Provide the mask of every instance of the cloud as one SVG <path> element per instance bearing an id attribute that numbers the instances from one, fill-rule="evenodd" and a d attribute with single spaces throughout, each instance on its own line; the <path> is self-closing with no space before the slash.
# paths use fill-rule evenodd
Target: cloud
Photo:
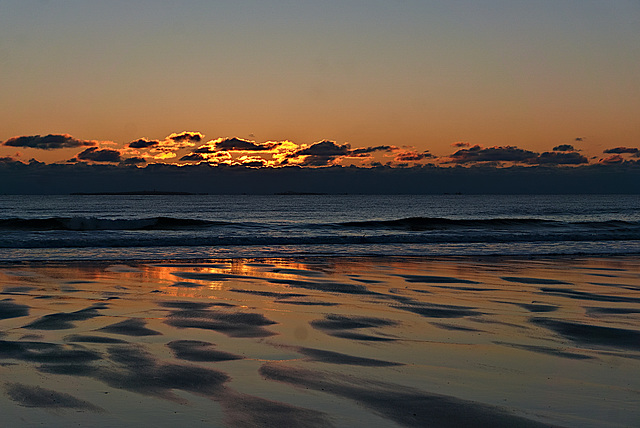
<path id="1" fill-rule="evenodd" d="M 576 137 L 574 140 L 574 141 L 579 142 L 581 142 L 585 140 L 587 138 L 585 137 Z"/>
<path id="2" fill-rule="evenodd" d="M 619 154 L 614 154 L 610 156 L 599 160 L 599 163 L 607 165 L 620 164 L 625 162 L 624 158 Z"/>
<path id="3" fill-rule="evenodd" d="M 77 139 L 68 134 L 49 134 L 44 136 L 37 135 L 29 136 L 19 136 L 8 139 L 2 144 L 5 146 L 31 148 L 46 150 L 50 150 L 68 148 L 72 148 L 86 146 L 94 146 L 98 143 L 95 141 L 83 140 Z"/>
<path id="4" fill-rule="evenodd" d="M 572 146 L 574 145 L 567 144 L 563 144 L 561 145 L 556 146 L 551 150 L 555 151 L 566 152 L 572 152 L 577 150 Z"/>
<path id="5" fill-rule="evenodd" d="M 127 148 L 136 149 L 147 149 L 156 154 L 153 158 L 158 159 L 166 159 L 176 157 L 175 152 L 179 150 L 192 147 L 203 139 L 204 135 L 198 132 L 185 131 L 180 133 L 172 133 L 163 140 L 150 140 L 146 138 L 140 138 L 129 143 Z"/>
<path id="6" fill-rule="evenodd" d="M 203 154 L 194 152 L 183 156 L 178 160 L 183 161 L 195 161 L 197 162 L 202 161 L 206 161 L 207 159 Z"/>
<path id="7" fill-rule="evenodd" d="M 324 140 L 310 146 L 288 153 L 285 159 L 280 163 L 283 165 L 290 162 L 302 166 L 325 166 L 334 163 L 340 158 L 347 156 L 351 152 L 349 144 L 340 145 L 328 140 Z"/>
<path id="8" fill-rule="evenodd" d="M 391 152 L 393 150 L 397 148 L 393 146 L 384 145 L 380 145 L 382 146 L 369 147 L 353 149 L 349 153 L 350 156 L 356 155 L 367 154 L 379 151 Z"/>
<path id="9" fill-rule="evenodd" d="M 267 166 L 268 162 L 264 159 L 258 156 L 243 156 L 238 158 L 236 164 L 242 165 L 248 167 L 256 168 L 257 167 L 263 167 Z"/>
<path id="10" fill-rule="evenodd" d="M 423 152 L 418 152 L 414 150 L 410 150 L 408 151 L 400 152 L 395 156 L 394 161 L 399 162 L 414 162 L 430 158 L 435 158 L 432 154 L 427 151 Z"/>
<path id="11" fill-rule="evenodd" d="M 584 156 L 577 152 L 544 152 L 534 159 L 529 160 L 528 163 L 533 164 L 562 164 L 567 165 L 571 164 L 575 165 L 588 163 L 588 159 Z"/>
<path id="12" fill-rule="evenodd" d="M 383 145 L 378 146 L 357 148 L 352 150 L 348 143 L 341 145 L 329 140 L 324 140 L 307 147 L 291 151 L 281 161 L 280 165 L 285 165 L 289 163 L 304 166 L 324 166 L 332 164 L 337 165 L 343 158 L 368 158 L 372 153 L 379 152 L 392 152 L 399 149 L 395 146 Z"/>
<path id="13" fill-rule="evenodd" d="M 209 142 L 204 145 L 203 145 L 192 151 L 192 153 L 199 154 L 212 154 L 217 152 L 215 145 L 211 142 Z"/>
<path id="14" fill-rule="evenodd" d="M 215 149 L 219 151 L 267 151 L 273 149 L 279 144 L 274 142 L 264 143 L 256 143 L 252 141 L 240 139 L 235 137 L 231 138 L 228 138 L 215 141 Z"/>
<path id="15" fill-rule="evenodd" d="M 204 135 L 198 132 L 188 132 L 187 131 L 180 133 L 172 133 L 163 140 L 157 142 L 159 143 L 148 147 L 152 153 L 157 153 L 154 157 L 156 159 L 166 159 L 173 158 L 177 156 L 174 152 L 195 146 L 197 142 L 201 141 Z M 141 145 L 145 144 L 143 141 Z"/>
<path id="16" fill-rule="evenodd" d="M 104 162 L 121 162 L 121 155 L 119 151 L 110 149 L 99 149 L 96 147 L 91 147 L 76 155 L 75 159 L 81 161 Z"/>
<path id="17" fill-rule="evenodd" d="M 149 148 L 157 146 L 161 143 L 159 140 L 148 140 L 145 138 L 140 138 L 140 139 L 133 141 L 128 144 L 128 147 L 138 149 Z"/>
<path id="18" fill-rule="evenodd" d="M 339 145 L 332 141 L 326 140 L 314 144 L 304 149 L 298 151 L 291 155 L 291 157 L 304 156 L 320 156 L 327 157 L 342 156 L 348 154 L 350 150 L 350 144 Z"/>
<path id="19" fill-rule="evenodd" d="M 17 162 L 16 160 L 11 157 L 7 157 L 9 156 L 5 157 L 0 157 L 0 164 L 3 163 L 10 163 Z"/>
<path id="20" fill-rule="evenodd" d="M 122 160 L 124 161 L 121 162 L 126 165 L 131 165 L 142 164 L 147 162 L 145 158 L 141 157 L 133 157 Z"/>
<path id="21" fill-rule="evenodd" d="M 607 149 L 603 151 L 603 153 L 608 154 L 636 154 L 640 153 L 640 149 L 636 148 L 624 147 L 617 147 L 615 148 Z"/>
<path id="22" fill-rule="evenodd" d="M 326 166 L 332 164 L 336 159 L 336 155 L 321 156 L 323 155 L 306 155 L 302 160 L 296 163 L 297 165 L 304 166 Z"/>
<path id="23" fill-rule="evenodd" d="M 190 153 L 180 158 L 180 161 L 202 162 L 205 161 L 210 163 L 217 164 L 223 163 L 230 164 L 232 160 L 232 156 L 230 153 L 222 151 L 224 152 L 200 152 L 202 153 L 194 152 Z"/>
<path id="24" fill-rule="evenodd" d="M 450 156 L 450 162 L 455 163 L 490 162 L 526 162 L 531 160 L 537 158 L 538 154 L 531 151 L 522 149 L 512 146 L 505 146 L 485 148 L 476 145 L 470 148 L 458 150 Z"/>
<path id="25" fill-rule="evenodd" d="M 459 142 L 457 142 L 451 143 L 452 148 L 453 147 L 469 147 L 470 145 L 470 143 L 461 141 Z"/>
<path id="26" fill-rule="evenodd" d="M 205 136 L 199 132 L 184 131 L 180 133 L 173 133 L 168 136 L 166 140 L 171 140 L 177 143 L 185 142 L 194 143 L 200 142 Z"/>
<path id="27" fill-rule="evenodd" d="M 196 162 L 206 161 L 211 162 L 219 162 L 256 167 L 261 166 L 267 167 L 298 166 L 316 166 L 338 165 L 347 158 L 371 158 L 372 153 L 381 152 L 396 153 L 402 150 L 397 147 L 389 145 L 362 147 L 351 149 L 349 144 L 340 144 L 326 139 L 308 146 L 300 146 L 289 141 L 270 141 L 259 143 L 234 137 L 209 141 L 191 152 L 180 158 L 181 161 Z M 406 149 L 400 156 L 404 156 L 408 160 L 414 161 L 434 157 L 427 152 L 420 153 Z M 229 157 L 225 160 L 219 156 L 224 153 Z"/>
<path id="28" fill-rule="evenodd" d="M 246 165 L 251 162 L 251 166 L 272 166 L 279 166 L 284 158 L 299 148 L 299 146 L 293 143 L 286 141 L 269 141 L 262 143 L 231 137 L 233 138 L 223 138 L 209 141 L 191 152 L 180 158 L 180 161 L 193 161 L 197 162 L 206 161 L 212 163 L 225 163 L 229 164 L 233 163 L 234 156 L 240 156 L 235 160 L 235 164 L 241 164 Z M 259 156 L 247 156 L 246 153 L 259 153 Z"/>

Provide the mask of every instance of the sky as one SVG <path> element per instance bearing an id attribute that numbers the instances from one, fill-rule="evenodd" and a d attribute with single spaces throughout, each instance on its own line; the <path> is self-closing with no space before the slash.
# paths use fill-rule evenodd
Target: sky
<path id="1" fill-rule="evenodd" d="M 172 1 L 0 0 L 0 158 L 7 162 L 87 163 L 144 165 L 151 163 L 238 163 L 250 166 L 406 165 L 435 164 L 442 166 L 489 164 L 497 166 L 547 164 L 564 166 L 634 162 L 640 159 L 640 2 L 636 0 L 482 1 L 261 1 L 239 0 L 231 2 L 196 0 Z"/>

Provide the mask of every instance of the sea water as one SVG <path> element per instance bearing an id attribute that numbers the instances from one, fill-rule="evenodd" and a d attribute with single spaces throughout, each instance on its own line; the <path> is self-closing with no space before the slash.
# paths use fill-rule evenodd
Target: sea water
<path id="1" fill-rule="evenodd" d="M 0 196 L 0 261 L 39 260 L 113 260 L 202 259 L 220 257 L 269 257 L 311 255 L 391 255 L 395 256 L 520 255 L 640 254 L 640 196 L 624 195 L 367 195 L 95 195 L 31 196 Z"/>

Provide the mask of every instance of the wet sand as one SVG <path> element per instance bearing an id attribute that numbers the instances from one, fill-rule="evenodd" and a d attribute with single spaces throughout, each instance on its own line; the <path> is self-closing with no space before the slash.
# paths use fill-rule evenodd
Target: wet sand
<path id="1" fill-rule="evenodd" d="M 583 427 L 639 426 L 640 410 L 640 260 L 636 257 L 602 258 L 315 258 L 209 260 L 194 262 L 4 264 L 0 268 L 0 410 L 5 423 L 15 426 L 281 426 L 460 427 L 566 426 Z"/>

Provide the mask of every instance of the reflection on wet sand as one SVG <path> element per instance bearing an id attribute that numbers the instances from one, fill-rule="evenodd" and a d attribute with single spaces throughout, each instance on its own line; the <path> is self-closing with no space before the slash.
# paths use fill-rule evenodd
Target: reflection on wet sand
<path id="1" fill-rule="evenodd" d="M 6 417 L 29 424 L 121 426 L 142 421 L 147 425 L 230 426 L 351 426 L 355 424 L 381 426 L 628 426 L 639 420 L 640 364 L 640 262 L 634 258 L 582 259 L 472 259 L 312 258 L 123 264 L 67 264 L 0 266 L 0 369 L 3 374 L 0 409 Z M 607 273 L 607 284 L 592 283 L 593 275 Z"/>

